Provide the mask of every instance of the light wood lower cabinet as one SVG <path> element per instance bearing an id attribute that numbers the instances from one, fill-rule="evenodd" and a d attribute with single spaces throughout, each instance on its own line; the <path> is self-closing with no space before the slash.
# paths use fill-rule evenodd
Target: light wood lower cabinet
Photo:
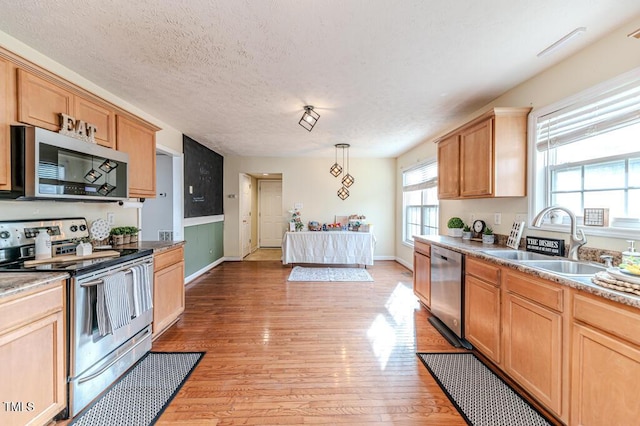
<path id="1" fill-rule="evenodd" d="M 565 297 L 564 290 L 560 285 L 517 272 L 507 271 L 505 275 L 503 301 L 503 314 L 502 319 L 504 352 L 503 367 L 506 373 L 562 420 L 566 421 L 568 417 L 568 386 L 568 358 L 566 349 L 569 343 L 568 334 L 568 322 L 563 316 Z"/>
<path id="2" fill-rule="evenodd" d="M 154 339 L 179 319 L 179 316 L 183 313 L 185 306 L 184 269 L 184 251 L 183 247 L 178 247 L 173 249 L 157 253 L 154 257 L 154 289 L 153 300 L 154 308 L 152 330 Z"/>
<path id="3" fill-rule="evenodd" d="M 571 401 L 570 425 L 625 425 L 638 424 L 640 412 L 640 316 L 635 309 L 574 291 L 573 296 L 574 315 L 572 348 Z"/>
<path id="4" fill-rule="evenodd" d="M 416 241 L 414 244 L 414 266 L 413 287 L 414 293 L 423 304 L 428 308 L 430 308 L 430 281 L 431 275 L 430 258 L 430 246 L 431 245 Z"/>
<path id="5" fill-rule="evenodd" d="M 0 382 L 0 423 L 10 425 L 45 425 L 66 407 L 65 346 L 63 308 L 63 281 L 37 292 L 7 301 L 0 300 Z"/>
<path id="6" fill-rule="evenodd" d="M 501 363 L 501 300 L 500 277 L 500 268 L 494 265 L 474 259 L 468 258 L 466 262 L 465 289 L 465 338 L 479 351 L 498 365 Z"/>

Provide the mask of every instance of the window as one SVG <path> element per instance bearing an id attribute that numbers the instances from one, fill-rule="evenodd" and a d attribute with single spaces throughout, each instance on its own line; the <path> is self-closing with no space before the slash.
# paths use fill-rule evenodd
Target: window
<path id="1" fill-rule="evenodd" d="M 609 224 L 605 227 L 588 227 L 590 233 L 611 236 L 627 237 L 640 234 L 640 68 L 557 104 L 532 112 L 529 119 L 530 137 L 535 138 L 532 142 L 533 175 L 530 202 L 530 216 L 534 215 L 543 208 L 552 205 L 561 205 L 573 211 L 581 223 L 584 208 L 609 208 Z"/>
<path id="2" fill-rule="evenodd" d="M 410 169 L 403 172 L 403 241 L 409 244 L 413 244 L 413 235 L 438 235 L 438 208 L 437 185 L 437 162 L 433 160 Z"/>

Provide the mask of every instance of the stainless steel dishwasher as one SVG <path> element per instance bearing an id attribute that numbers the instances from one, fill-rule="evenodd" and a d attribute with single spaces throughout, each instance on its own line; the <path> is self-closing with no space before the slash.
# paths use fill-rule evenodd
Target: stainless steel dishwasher
<path id="1" fill-rule="evenodd" d="M 459 253 L 440 247 L 432 245 L 431 250 L 431 313 L 435 316 L 428 318 L 430 322 L 453 346 L 471 348 L 470 344 L 464 340 L 463 305 L 463 255 Z"/>

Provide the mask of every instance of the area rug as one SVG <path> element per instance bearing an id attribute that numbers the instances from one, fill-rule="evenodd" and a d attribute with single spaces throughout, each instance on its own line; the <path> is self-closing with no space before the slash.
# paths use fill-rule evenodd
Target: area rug
<path id="1" fill-rule="evenodd" d="M 183 385 L 204 354 L 203 352 L 171 353 L 150 352 L 135 365 L 99 399 L 92 405 L 73 420 L 69 425 L 88 426 L 144 426 L 153 425 Z"/>
<path id="2" fill-rule="evenodd" d="M 525 400 L 518 395 L 515 391 L 489 369 L 473 353 L 417 353 L 420 359 L 468 424 L 476 426 L 523 426 L 552 425 Z"/>
<path id="3" fill-rule="evenodd" d="M 346 282 L 351 281 L 373 281 L 373 279 L 365 269 L 359 268 L 337 268 L 325 267 L 317 268 L 296 266 L 292 270 L 287 281 L 342 281 Z"/>

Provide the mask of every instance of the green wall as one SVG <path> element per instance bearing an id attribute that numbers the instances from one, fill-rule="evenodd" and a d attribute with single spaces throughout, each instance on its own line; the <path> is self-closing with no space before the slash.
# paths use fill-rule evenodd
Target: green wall
<path id="1" fill-rule="evenodd" d="M 216 222 L 207 224 L 184 227 L 185 245 L 185 276 L 189 276 L 219 259 L 223 257 L 224 253 L 223 236 L 224 222 Z"/>

